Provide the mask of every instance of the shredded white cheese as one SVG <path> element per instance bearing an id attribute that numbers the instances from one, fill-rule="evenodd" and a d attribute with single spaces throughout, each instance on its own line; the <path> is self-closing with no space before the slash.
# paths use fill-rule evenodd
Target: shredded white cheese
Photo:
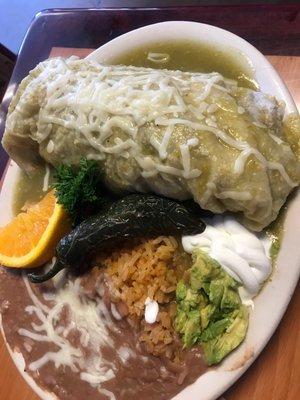
<path id="1" fill-rule="evenodd" d="M 46 164 L 45 167 L 45 174 L 43 182 L 43 189 L 42 187 L 43 192 L 47 192 L 49 188 L 50 173 L 50 169 L 48 164 Z"/>
<path id="2" fill-rule="evenodd" d="M 252 196 L 249 192 L 245 191 L 222 191 L 224 192 L 216 193 L 215 192 L 215 196 L 220 199 L 227 199 L 227 198 L 239 201 L 243 201 L 252 200 Z"/>
<path id="3" fill-rule="evenodd" d="M 50 139 L 47 145 L 46 149 L 49 154 L 53 152 L 55 148 L 54 142 L 51 140 Z"/>
<path id="4" fill-rule="evenodd" d="M 199 169 L 195 169 L 191 170 L 191 166 L 190 151 L 189 147 L 197 146 L 198 144 L 198 139 L 196 138 L 192 138 L 194 139 L 189 139 L 186 144 L 179 145 L 181 154 L 183 168 L 184 172 L 182 174 L 184 178 L 189 179 L 195 178 L 200 176 L 201 175 L 201 171 Z"/>
<path id="5" fill-rule="evenodd" d="M 111 319 L 110 314 L 101 298 L 97 303 L 89 300 L 82 301 L 80 291 L 79 278 L 73 282 L 69 281 L 63 286 L 59 283 L 56 290 L 54 305 L 51 307 L 42 303 L 33 292 L 26 277 L 24 276 L 24 282 L 29 296 L 32 302 L 32 305 L 27 306 L 25 310 L 28 314 L 33 315 L 39 320 L 39 324 L 31 323 L 32 330 L 20 328 L 18 332 L 21 336 L 29 338 L 34 341 L 52 343 L 56 345 L 57 351 L 48 351 L 39 358 L 29 364 L 30 371 L 37 371 L 49 362 L 53 362 L 56 368 L 62 366 L 71 368 L 75 372 L 80 372 L 80 378 L 95 387 L 100 391 L 102 383 L 115 377 L 114 364 L 109 360 L 104 359 L 101 353 L 101 346 L 108 346 L 113 347 L 114 343 L 108 329 L 115 329 Z M 74 347 L 68 339 L 68 335 L 75 327 L 80 334 L 80 341 L 83 347 L 89 346 L 93 349 L 88 356 L 84 355 L 79 347 Z M 71 318 L 67 319 L 68 326 L 64 326 L 56 324 L 59 320 L 61 313 L 66 306 Z M 131 353 L 127 356 L 130 357 Z"/>
<path id="6" fill-rule="evenodd" d="M 167 63 L 169 61 L 170 57 L 170 55 L 166 53 L 161 53 L 149 52 L 147 56 L 147 60 L 151 61 L 155 63 Z"/>
<path id="7" fill-rule="evenodd" d="M 198 138 L 202 131 L 215 135 L 221 142 L 241 152 L 233 167 L 235 174 L 242 174 L 249 156 L 253 155 L 266 169 L 277 170 L 285 181 L 291 186 L 296 186 L 281 163 L 268 161 L 258 150 L 247 143 L 236 139 L 225 129 L 221 130 L 214 115 L 218 108 L 216 103 L 209 104 L 209 97 L 213 89 L 214 96 L 224 95 L 230 96 L 237 83 L 223 77 L 218 73 L 185 73 L 178 71 L 159 70 L 144 68 L 117 66 L 102 66 L 92 61 L 82 63 L 80 68 L 71 69 L 73 63 L 79 63 L 76 59 L 67 62 L 62 59 L 54 59 L 47 62 L 47 66 L 36 79 L 46 85 L 47 93 L 45 97 L 46 104 L 42 108 L 37 121 L 37 139 L 39 143 L 49 140 L 46 144 L 47 153 L 51 154 L 54 150 L 54 145 L 49 136 L 55 125 L 76 131 L 74 143 L 86 145 L 93 148 L 88 157 L 92 159 L 103 160 L 108 156 L 136 159 L 141 169 L 141 176 L 147 180 L 159 174 L 167 174 L 190 179 L 200 177 L 201 171 L 191 168 L 191 145 L 177 141 L 174 149 L 173 132 L 177 124 L 194 131 Z M 154 165 L 150 167 L 144 161 L 142 146 L 137 138 L 140 127 L 145 127 L 147 123 L 157 124 L 161 133 L 164 126 L 163 136 L 152 135 L 149 141 L 157 153 L 157 158 L 152 156 Z M 164 164 L 171 152 L 178 149 L 180 152 L 182 165 Z M 150 60 L 161 61 L 167 58 L 166 54 L 148 53 Z M 254 124 L 262 128 L 267 127 L 257 120 Z M 237 113 L 244 113 L 245 109 L 238 105 Z M 112 140 L 116 131 L 122 132 L 116 139 Z M 193 96 L 187 103 L 186 96 Z M 278 143 L 278 139 L 272 138 Z"/>
<path id="8" fill-rule="evenodd" d="M 112 303 L 111 306 L 111 312 L 113 316 L 116 320 L 121 320 L 122 318 L 118 311 L 117 311 L 116 307 L 114 303 Z"/>
<path id="9" fill-rule="evenodd" d="M 216 112 L 218 108 L 217 104 L 210 104 L 207 108 L 206 112 L 209 114 L 211 114 L 215 112 L 215 110 Z"/>
<path id="10" fill-rule="evenodd" d="M 234 168 L 234 172 L 239 175 L 243 173 L 247 159 L 251 155 L 255 156 L 261 163 L 264 167 L 273 170 L 277 170 L 281 175 L 286 182 L 292 187 L 296 187 L 297 183 L 292 181 L 288 175 L 283 165 L 277 162 L 271 162 L 266 159 L 258 150 L 247 146 L 239 155 L 235 162 Z"/>
<path id="11" fill-rule="evenodd" d="M 108 397 L 109 400 L 116 400 L 116 398 L 114 394 L 108 390 L 103 388 L 99 388 L 101 389 L 98 389 L 99 393 L 100 393 Z"/>
<path id="12" fill-rule="evenodd" d="M 287 145 L 284 141 L 277 136 L 270 133 L 269 132 L 269 136 L 279 145 Z"/>

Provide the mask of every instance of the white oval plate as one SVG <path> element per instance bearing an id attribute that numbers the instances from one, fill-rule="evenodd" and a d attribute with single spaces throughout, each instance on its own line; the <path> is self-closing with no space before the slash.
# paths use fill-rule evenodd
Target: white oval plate
<path id="1" fill-rule="evenodd" d="M 291 298 L 300 274 L 300 249 L 299 245 L 300 229 L 300 191 L 290 203 L 285 224 L 285 233 L 276 269 L 270 281 L 255 300 L 255 306 L 251 315 L 247 336 L 243 344 L 235 351 L 217 368 L 204 374 L 192 385 L 186 388 L 173 399 L 176 400 L 212 400 L 218 397 L 246 371 L 262 350 L 274 332 L 282 317 Z M 275 70 L 262 54 L 245 40 L 225 30 L 212 26 L 193 22 L 173 21 L 150 25 L 127 33 L 113 40 L 91 53 L 87 58 L 93 60 L 104 63 L 108 63 L 118 56 L 136 47 L 157 42 L 156 37 L 160 42 L 171 40 L 190 40 L 211 43 L 222 47 L 227 46 L 235 48 L 246 56 L 253 65 L 255 72 L 255 79 L 259 83 L 261 90 L 285 101 L 287 113 L 297 112 L 295 104 L 285 85 Z M 12 218 L 11 205 L 14 186 L 19 168 L 12 161 L 8 167 L 0 197 L 1 209 L 0 214 L 0 226 L 8 222 Z M 28 383 L 43 400 L 47 400 L 55 398 L 49 393 L 37 387 L 34 381 L 24 371 L 24 360 L 20 353 L 14 353 L 9 349 L 12 356 L 19 370 Z"/>

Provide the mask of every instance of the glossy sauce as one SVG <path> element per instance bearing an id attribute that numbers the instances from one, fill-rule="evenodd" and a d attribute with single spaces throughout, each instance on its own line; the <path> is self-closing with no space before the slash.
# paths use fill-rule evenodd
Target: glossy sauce
<path id="1" fill-rule="evenodd" d="M 24 171 L 20 170 L 19 175 L 16 182 L 14 190 L 14 196 L 13 201 L 12 208 L 14 215 L 15 215 L 22 211 L 22 207 L 26 204 L 37 202 L 42 199 L 45 194 L 43 190 L 43 186 L 46 170 L 44 166 L 39 167 L 31 175 L 27 175 Z M 53 181 L 53 172 L 51 170 L 49 184 Z"/>
<path id="2" fill-rule="evenodd" d="M 249 60 L 240 52 L 233 48 L 220 48 L 216 45 L 187 41 L 177 41 L 175 42 L 166 42 L 154 43 L 150 45 L 136 48 L 129 52 L 114 59 L 114 64 L 134 65 L 134 66 L 195 72 L 209 73 L 213 71 L 218 72 L 227 78 L 233 79 L 238 81 L 239 85 L 253 89 L 257 89 L 258 85 L 254 79 L 254 70 Z M 150 60 L 149 53 L 162 54 L 165 60 L 161 62 L 155 62 Z"/>

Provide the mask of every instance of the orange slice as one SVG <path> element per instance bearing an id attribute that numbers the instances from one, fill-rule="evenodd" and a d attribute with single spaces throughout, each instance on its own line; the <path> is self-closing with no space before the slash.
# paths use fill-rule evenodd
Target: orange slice
<path id="1" fill-rule="evenodd" d="M 0 264 L 8 267 L 21 268 L 31 268 L 40 266 L 51 259 L 58 241 L 70 230 L 70 222 L 67 213 L 61 205 L 57 203 L 54 191 L 50 191 L 40 202 L 29 207 L 26 212 L 22 212 L 15 217 L 9 224 L 0 229 Z"/>

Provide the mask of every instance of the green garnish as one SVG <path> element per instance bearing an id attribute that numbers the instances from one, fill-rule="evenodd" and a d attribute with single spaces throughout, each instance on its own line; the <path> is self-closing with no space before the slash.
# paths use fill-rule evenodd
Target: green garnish
<path id="1" fill-rule="evenodd" d="M 211 258 L 204 252 L 196 250 L 193 255 L 194 263 L 190 270 L 190 276 L 189 283 L 179 282 L 176 289 L 177 311 L 175 322 L 175 330 L 180 333 L 185 348 L 189 348 L 198 343 L 202 345 L 205 360 L 209 366 L 219 362 L 243 341 L 246 334 L 248 323 L 248 309 L 242 304 L 238 291 L 239 284 L 221 268 L 220 264 Z"/>
<path id="2" fill-rule="evenodd" d="M 78 167 L 63 164 L 57 167 L 54 176 L 55 183 L 53 185 L 58 202 L 68 211 L 72 219 L 74 225 L 76 225 L 87 216 L 86 215 L 95 211 L 99 211 L 107 201 L 107 197 L 103 195 L 103 190 L 101 182 L 102 172 L 98 165 L 95 161 L 89 160 L 82 158 L 79 163 Z"/>

